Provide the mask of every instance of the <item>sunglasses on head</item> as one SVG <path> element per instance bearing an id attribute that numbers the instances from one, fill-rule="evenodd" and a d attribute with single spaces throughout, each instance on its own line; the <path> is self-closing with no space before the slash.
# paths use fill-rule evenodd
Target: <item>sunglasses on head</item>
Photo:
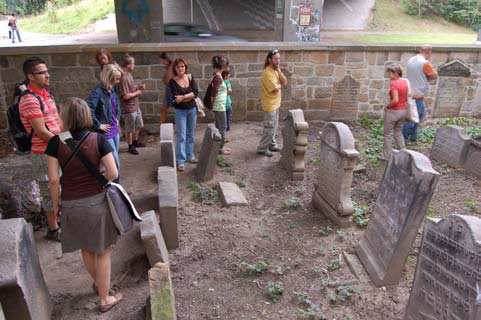
<path id="1" fill-rule="evenodd" d="M 276 54 L 280 52 L 279 51 L 278 49 L 274 49 L 270 51 L 269 50 L 268 56 L 271 57 Z"/>

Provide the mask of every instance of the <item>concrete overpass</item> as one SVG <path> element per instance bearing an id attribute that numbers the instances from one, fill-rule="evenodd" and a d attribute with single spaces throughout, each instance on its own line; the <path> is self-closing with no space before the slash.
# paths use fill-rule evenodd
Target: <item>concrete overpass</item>
<path id="1" fill-rule="evenodd" d="M 252 0 L 115 0 L 118 36 L 120 42 L 161 42 L 163 37 L 163 23 L 175 22 L 208 25 L 211 29 L 238 36 L 255 41 L 319 41 L 319 32 L 325 29 L 348 30 L 356 30 L 363 29 L 370 15 L 374 0 L 266 0 L 262 1 Z"/>

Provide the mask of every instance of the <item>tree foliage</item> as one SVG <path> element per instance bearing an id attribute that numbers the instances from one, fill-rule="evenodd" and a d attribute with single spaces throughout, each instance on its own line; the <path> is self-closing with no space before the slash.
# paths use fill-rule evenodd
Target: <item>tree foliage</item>
<path id="1" fill-rule="evenodd" d="M 439 15 L 449 21 L 477 30 L 481 27 L 481 5 L 478 0 L 402 0 L 402 5 L 405 12 L 411 15 L 425 16 L 432 15 Z"/>
<path id="2" fill-rule="evenodd" d="M 16 13 L 22 15 L 27 15 L 36 14 L 42 12 L 47 8 L 47 4 L 48 0 L 3 0 L 6 1 L 6 7 L 5 11 L 12 13 Z M 62 7 L 80 1 L 78 0 L 50 0 L 50 1 L 54 7 Z"/>

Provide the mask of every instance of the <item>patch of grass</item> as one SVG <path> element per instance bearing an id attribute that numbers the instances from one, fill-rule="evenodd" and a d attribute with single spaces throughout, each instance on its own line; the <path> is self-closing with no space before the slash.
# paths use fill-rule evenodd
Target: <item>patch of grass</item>
<path id="1" fill-rule="evenodd" d="M 454 125 L 464 127 L 470 125 L 472 122 L 472 120 L 468 118 L 464 117 L 448 117 L 450 118 L 445 118 L 441 119 L 440 124 L 443 126 Z"/>
<path id="2" fill-rule="evenodd" d="M 328 271 L 333 272 L 331 271 L 335 271 L 341 268 L 341 262 L 340 257 L 334 260 L 330 261 L 327 266 Z"/>
<path id="3" fill-rule="evenodd" d="M 397 44 L 402 43 L 423 44 L 427 43 L 434 44 L 473 44 L 477 38 L 475 34 L 470 34 L 448 33 L 444 34 L 422 33 L 402 34 L 385 33 L 381 34 L 361 34 L 356 37 L 357 40 L 362 42 L 369 43 L 395 43 Z"/>
<path id="4" fill-rule="evenodd" d="M 436 133 L 436 131 L 437 129 L 433 127 L 426 127 L 419 130 L 419 133 L 418 138 L 421 143 L 426 145 L 430 145 L 433 143 Z"/>
<path id="5" fill-rule="evenodd" d="M 337 288 L 335 292 L 329 294 L 328 296 L 329 302 L 333 305 L 345 304 L 351 302 L 352 302 L 352 298 L 357 294 L 358 295 L 363 291 L 359 288 L 348 285 L 346 286 L 341 286 Z"/>
<path id="6" fill-rule="evenodd" d="M 320 163 L 320 159 L 315 159 L 311 160 L 311 163 L 314 165 L 319 166 L 321 162 Z"/>
<path id="7" fill-rule="evenodd" d="M 430 206 L 429 206 L 427 210 L 427 217 L 432 218 L 437 218 L 437 215 L 434 209 Z"/>
<path id="8" fill-rule="evenodd" d="M 295 292 L 295 295 L 299 303 L 302 307 L 297 309 L 300 319 L 323 320 L 327 320 L 327 319 L 322 312 L 320 308 L 320 304 L 313 303 L 308 294 L 304 292 Z"/>
<path id="9" fill-rule="evenodd" d="M 300 208 L 301 206 L 300 199 L 297 197 L 290 197 L 282 202 L 281 207 L 283 209 L 289 211 L 294 211 Z"/>
<path id="10" fill-rule="evenodd" d="M 211 205 L 216 203 L 219 202 L 219 195 L 217 190 L 212 188 L 203 186 L 198 183 L 194 181 L 190 181 L 188 187 L 192 192 L 193 198 L 194 201 L 199 202 L 206 205 Z"/>
<path id="11" fill-rule="evenodd" d="M 353 221 L 358 227 L 362 228 L 366 228 L 368 224 L 369 220 L 366 216 L 367 210 L 368 212 L 368 207 L 366 204 L 362 205 L 359 205 L 355 202 L 353 202 L 354 212 L 352 216 Z"/>
<path id="12" fill-rule="evenodd" d="M 269 262 L 264 260 L 259 260 L 254 263 L 250 263 L 244 261 L 239 264 L 239 269 L 241 273 L 248 274 L 248 275 L 261 274 L 267 272 L 269 267 Z"/>
<path id="13" fill-rule="evenodd" d="M 282 283 L 280 282 L 275 282 L 269 281 L 265 289 L 265 291 L 267 295 L 273 302 L 277 302 L 280 299 L 284 292 L 284 288 Z"/>
<path id="14" fill-rule="evenodd" d="M 330 226 L 326 226 L 321 228 L 320 229 L 319 234 L 324 237 L 329 235 L 333 230 Z"/>
<path id="15" fill-rule="evenodd" d="M 218 167 L 223 168 L 230 167 L 231 165 L 225 161 L 225 157 L 222 155 L 218 155 L 216 159 L 217 166 L 220 166 Z"/>
<path id="16" fill-rule="evenodd" d="M 477 126 L 475 127 L 471 127 L 467 129 L 467 132 L 469 136 L 473 138 L 481 136 L 481 126 Z"/>
<path id="17" fill-rule="evenodd" d="M 378 119 L 371 123 L 369 127 L 370 131 L 367 137 L 367 147 L 364 149 L 362 151 L 370 163 L 375 167 L 379 166 L 379 157 L 383 149 L 384 133 L 384 126 L 383 119 Z"/>
<path id="18" fill-rule="evenodd" d="M 476 205 L 477 207 L 476 201 L 471 199 L 468 199 L 464 201 L 465 207 L 468 211 L 475 211 L 476 209 Z"/>
<path id="19" fill-rule="evenodd" d="M 54 12 L 47 12 L 34 16 L 23 17 L 19 22 L 20 30 L 39 33 L 60 34 L 72 33 L 80 30 L 92 23 L 103 18 L 108 14 L 114 12 L 114 0 L 82 0 L 71 5 L 58 9 Z"/>

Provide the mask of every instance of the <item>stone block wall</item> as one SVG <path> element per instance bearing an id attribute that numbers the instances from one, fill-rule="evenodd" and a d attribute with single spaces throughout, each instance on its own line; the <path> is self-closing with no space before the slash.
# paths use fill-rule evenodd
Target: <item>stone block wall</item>
<path id="1" fill-rule="evenodd" d="M 187 60 L 189 71 L 197 79 L 202 96 L 212 76 L 211 57 L 217 54 L 223 54 L 229 57 L 232 75 L 234 112 L 234 120 L 260 120 L 262 116 L 259 100 L 259 80 L 267 50 L 278 47 L 282 52 L 281 66 L 289 80 L 287 88 L 283 89 L 282 109 L 303 109 L 306 120 L 322 119 L 329 120 L 353 120 L 365 115 L 380 117 L 386 103 L 389 84 L 385 70 L 387 64 L 394 62 L 403 64 L 414 54 L 417 48 L 413 46 L 323 46 L 315 44 L 295 43 L 256 43 L 236 44 L 196 43 L 174 44 L 130 44 L 107 47 L 113 54 L 115 60 L 119 61 L 123 53 L 128 52 L 136 58 L 135 80 L 146 84 L 147 89 L 141 97 L 141 107 L 146 121 L 157 121 L 159 117 L 159 108 L 163 100 L 164 86 L 161 79 L 165 68 L 159 63 L 159 52 L 166 52 L 173 58 L 182 57 Z M 86 98 L 91 90 L 98 82 L 99 69 L 94 58 L 97 45 L 78 46 L 60 46 L 16 48 L 4 48 L 0 54 L 0 126 L 5 127 L 5 110 L 12 100 L 14 84 L 24 78 L 21 69 L 24 59 L 36 54 L 47 61 L 51 76 L 51 87 L 59 103 L 71 96 Z M 432 60 L 435 67 L 458 58 L 471 69 L 470 77 L 462 77 L 455 81 L 435 81 L 431 86 L 427 104 L 428 113 L 435 116 L 452 116 L 452 108 L 444 115 L 442 110 L 434 111 L 436 97 L 441 94 L 446 84 L 453 86 L 449 91 L 460 92 L 455 116 L 481 116 L 481 57 L 476 46 L 468 47 L 435 47 Z"/>

